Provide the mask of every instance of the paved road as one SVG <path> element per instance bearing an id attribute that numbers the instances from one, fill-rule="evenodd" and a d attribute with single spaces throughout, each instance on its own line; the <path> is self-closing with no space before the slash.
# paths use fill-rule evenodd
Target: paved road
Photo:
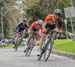
<path id="1" fill-rule="evenodd" d="M 34 50 L 31 55 L 30 57 L 25 57 L 24 53 L 23 52 L 24 49 L 22 47 L 21 49 L 19 48 L 20 49 L 16 52 L 12 49 L 1 49 L 0 47 L 0 67 L 75 67 L 75 60 L 70 59 L 65 57 L 55 55 L 51 55 L 50 59 L 46 62 L 42 61 L 44 60 L 38 61 L 37 60 L 37 55 L 36 57 L 37 53 L 36 48 L 34 48 Z"/>

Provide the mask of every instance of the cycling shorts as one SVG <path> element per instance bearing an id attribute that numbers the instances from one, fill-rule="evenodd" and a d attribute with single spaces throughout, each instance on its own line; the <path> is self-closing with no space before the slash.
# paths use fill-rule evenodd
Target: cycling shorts
<path id="1" fill-rule="evenodd" d="M 55 30 L 53 29 L 57 28 L 56 24 L 46 24 L 45 27 L 47 30 L 47 32 L 43 32 L 41 31 L 42 34 L 45 34 L 49 32 L 51 30 Z M 43 29 L 42 28 L 42 30 L 43 30 Z"/>
<path id="2" fill-rule="evenodd" d="M 48 24 L 44 27 L 47 28 L 45 29 L 52 30 L 56 28 L 56 24 Z"/>
<path id="3" fill-rule="evenodd" d="M 17 30 L 16 28 L 16 33 L 17 33 L 21 32 L 25 30 L 24 28 L 18 28 Z"/>

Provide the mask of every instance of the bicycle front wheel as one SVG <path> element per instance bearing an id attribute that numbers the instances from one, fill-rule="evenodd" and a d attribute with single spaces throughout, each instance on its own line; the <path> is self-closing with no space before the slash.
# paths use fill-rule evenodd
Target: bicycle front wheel
<path id="1" fill-rule="evenodd" d="M 17 51 L 19 42 L 17 41 L 16 40 L 15 47 L 15 51 Z"/>
<path id="2" fill-rule="evenodd" d="M 20 38 L 16 40 L 15 47 L 15 51 L 17 51 L 18 47 L 21 43 L 22 42 L 22 38 Z"/>
<path id="3" fill-rule="evenodd" d="M 49 41 L 46 45 L 47 45 L 45 49 L 44 56 L 43 54 L 44 58 L 43 56 L 45 62 L 46 61 L 47 61 L 52 51 L 52 47 L 53 43 Z"/>
<path id="4" fill-rule="evenodd" d="M 28 47 L 30 48 L 27 48 L 25 56 L 30 56 L 31 53 L 34 46 L 32 45 L 30 46 Z"/>

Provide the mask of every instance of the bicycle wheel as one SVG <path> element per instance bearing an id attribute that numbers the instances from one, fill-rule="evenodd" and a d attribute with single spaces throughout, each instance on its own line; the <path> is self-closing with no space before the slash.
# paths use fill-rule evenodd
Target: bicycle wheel
<path id="1" fill-rule="evenodd" d="M 30 46 L 26 49 L 26 53 L 25 56 L 30 56 L 31 53 L 34 46 L 34 45 L 33 41 L 34 43 L 33 37 L 30 41 Z"/>
<path id="2" fill-rule="evenodd" d="M 52 42 L 49 41 L 49 43 L 47 43 L 47 45 L 45 49 L 44 56 L 44 61 L 47 61 L 52 51 Z"/>
<path id="3" fill-rule="evenodd" d="M 25 50 L 25 56 L 28 56 L 28 54 L 30 47 L 27 47 Z"/>
<path id="4" fill-rule="evenodd" d="M 22 41 L 22 37 L 19 37 L 16 42 L 15 45 L 15 51 L 17 51 L 18 47 L 21 43 Z"/>
<path id="5" fill-rule="evenodd" d="M 25 56 L 30 56 L 31 53 L 34 46 L 32 45 L 27 48 Z"/>
<path id="6" fill-rule="evenodd" d="M 49 41 L 51 40 L 48 40 L 45 46 L 44 46 L 40 55 L 38 58 L 38 60 L 41 60 L 42 56 L 43 56 L 44 61 L 47 61 L 51 53 L 52 49 L 53 40 Z"/>
<path id="7" fill-rule="evenodd" d="M 38 60 L 41 60 L 42 56 L 46 56 L 44 55 L 46 50 L 47 45 L 49 42 L 48 40 L 45 46 L 44 46 L 39 56 L 38 55 Z"/>
<path id="8" fill-rule="evenodd" d="M 40 55 L 39 57 L 38 55 L 38 60 L 40 61 L 42 57 L 45 50 L 42 50 L 41 54 Z"/>
<path id="9" fill-rule="evenodd" d="M 15 51 L 17 51 L 18 47 L 18 41 L 16 41 L 15 46 Z"/>
<path id="10" fill-rule="evenodd" d="M 15 51 L 17 51 L 19 43 L 19 41 L 16 41 L 15 47 Z"/>

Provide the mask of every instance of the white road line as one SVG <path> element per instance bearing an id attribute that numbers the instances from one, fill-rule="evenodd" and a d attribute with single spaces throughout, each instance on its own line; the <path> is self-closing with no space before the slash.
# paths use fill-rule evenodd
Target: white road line
<path id="1" fill-rule="evenodd" d="M 68 57 L 60 56 L 55 54 L 51 54 L 52 57 L 58 58 L 62 58 L 63 59 Z"/>

